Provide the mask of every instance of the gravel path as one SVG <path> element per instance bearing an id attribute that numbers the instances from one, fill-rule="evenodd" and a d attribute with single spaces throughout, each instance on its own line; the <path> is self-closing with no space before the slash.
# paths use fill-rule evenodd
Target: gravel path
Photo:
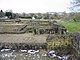
<path id="1" fill-rule="evenodd" d="M 46 41 L 47 35 L 46 34 L 40 35 L 34 35 L 31 33 L 27 33 L 23 34 L 0 34 L 0 42 L 4 42 L 15 43 L 45 43 Z"/>

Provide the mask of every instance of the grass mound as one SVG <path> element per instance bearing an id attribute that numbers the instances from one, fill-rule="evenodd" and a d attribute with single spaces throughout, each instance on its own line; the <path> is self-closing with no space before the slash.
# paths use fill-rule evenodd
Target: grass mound
<path id="1" fill-rule="evenodd" d="M 75 32 L 80 32 L 80 22 L 58 22 L 67 28 L 70 33 Z"/>

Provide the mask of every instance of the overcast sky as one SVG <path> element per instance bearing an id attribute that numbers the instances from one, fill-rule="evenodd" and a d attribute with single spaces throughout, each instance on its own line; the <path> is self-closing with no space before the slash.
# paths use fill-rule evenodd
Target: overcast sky
<path id="1" fill-rule="evenodd" d="M 70 2 L 70 0 L 0 0 L 0 11 L 2 9 L 4 11 L 9 9 L 13 9 L 11 10 L 16 13 L 16 12 L 20 13 L 24 12 L 29 13 L 35 13 L 39 12 L 43 13 L 48 12 L 61 12 L 66 11 L 67 12 L 70 10 L 68 9 Z"/>

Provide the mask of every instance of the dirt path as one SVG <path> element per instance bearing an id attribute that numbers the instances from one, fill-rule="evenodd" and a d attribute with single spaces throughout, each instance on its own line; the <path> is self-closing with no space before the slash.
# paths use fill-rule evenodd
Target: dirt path
<path id="1" fill-rule="evenodd" d="M 0 42 L 4 42 L 15 43 L 45 43 L 46 41 L 47 35 L 46 34 L 40 35 L 34 35 L 31 33 L 27 33 L 23 34 L 0 34 Z"/>

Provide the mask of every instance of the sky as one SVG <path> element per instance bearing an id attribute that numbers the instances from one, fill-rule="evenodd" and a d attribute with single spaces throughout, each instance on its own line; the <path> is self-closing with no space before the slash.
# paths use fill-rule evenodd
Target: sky
<path id="1" fill-rule="evenodd" d="M 0 0 L 0 10 L 6 11 L 7 10 L 11 10 L 16 13 L 24 13 L 22 12 L 29 13 L 38 13 L 41 12 L 39 13 L 52 12 L 65 12 L 63 11 L 69 12 L 69 9 L 68 8 L 70 4 L 70 0 Z"/>

